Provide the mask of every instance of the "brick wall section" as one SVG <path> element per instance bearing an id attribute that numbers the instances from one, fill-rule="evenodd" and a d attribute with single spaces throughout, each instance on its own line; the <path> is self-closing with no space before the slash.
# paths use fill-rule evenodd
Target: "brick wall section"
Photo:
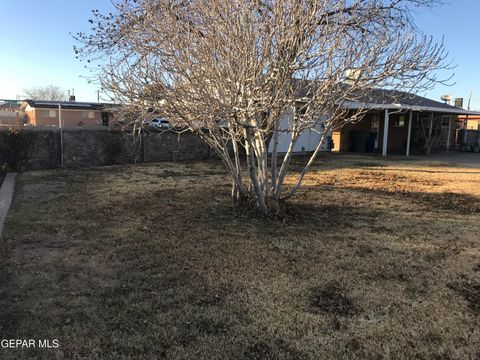
<path id="1" fill-rule="evenodd" d="M 80 167 L 143 162 L 194 160 L 203 160 L 215 155 L 203 141 L 193 133 L 186 132 L 179 135 L 173 132 L 153 133 L 145 133 L 142 140 L 124 132 L 113 131 L 103 128 L 97 129 L 63 129 L 63 149 L 64 165 L 68 167 Z M 28 166 L 31 169 L 45 169 L 58 167 L 61 163 L 60 138 L 60 133 L 59 129 L 43 130 L 31 129 L 38 134 Z"/>
<path id="2" fill-rule="evenodd" d="M 64 127 L 85 126 L 102 126 L 102 117 L 103 112 L 98 110 L 80 110 L 62 109 L 62 122 Z M 26 110 L 26 114 L 31 125 L 36 126 L 58 126 L 59 122 L 59 113 L 58 109 L 42 109 L 32 108 Z M 109 121 L 113 120 L 113 115 L 108 112 Z M 52 117 L 48 116 L 51 111 L 54 116 Z M 92 115 L 92 117 L 88 116 Z"/>

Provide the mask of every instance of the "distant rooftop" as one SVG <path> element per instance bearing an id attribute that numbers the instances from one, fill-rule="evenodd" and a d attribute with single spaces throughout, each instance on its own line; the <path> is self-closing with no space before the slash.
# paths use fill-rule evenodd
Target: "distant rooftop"
<path id="1" fill-rule="evenodd" d="M 91 110 L 104 110 L 112 107 L 115 104 L 92 102 L 88 102 L 66 101 L 54 101 L 34 100 L 28 99 L 23 101 L 33 108 L 46 108 L 48 109 L 57 108 L 61 105 L 62 108 L 68 109 Z"/>
<path id="2" fill-rule="evenodd" d="M 0 99 L 0 109 L 7 110 L 19 110 L 21 106 L 21 102 L 20 100 L 16 100 Z"/>

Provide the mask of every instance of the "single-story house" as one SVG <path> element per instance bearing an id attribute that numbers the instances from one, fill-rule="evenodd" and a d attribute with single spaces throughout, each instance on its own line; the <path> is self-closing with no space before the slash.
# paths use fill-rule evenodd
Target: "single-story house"
<path id="1" fill-rule="evenodd" d="M 425 153 L 427 138 L 431 150 L 451 148 L 455 144 L 458 116 L 480 116 L 480 112 L 471 111 L 405 92 L 380 89 L 372 89 L 368 95 L 351 101 L 346 101 L 341 105 L 353 112 L 361 110 L 367 111 L 364 117 L 359 121 L 345 124 L 334 129 L 327 137 L 331 141 L 326 141 L 322 147 L 322 151 L 351 152 L 378 152 L 385 156 L 389 154 L 404 154 L 408 156 L 412 153 Z M 318 122 L 317 129 L 303 131 L 294 148 L 294 152 L 308 152 L 314 150 L 320 138 L 320 134 L 323 130 L 321 122 Z M 279 152 L 286 152 L 291 134 L 283 131 L 279 135 Z M 280 128 L 286 127 L 295 110 L 291 110 L 284 115 Z M 270 152 L 272 148 L 272 141 L 269 147 Z M 333 148 L 329 147 L 333 141 Z"/>
<path id="2" fill-rule="evenodd" d="M 459 126 L 464 129 L 471 130 L 480 130 L 480 116 L 478 115 L 462 115 L 458 116 Z"/>
<path id="3" fill-rule="evenodd" d="M 21 108 L 21 102 L 16 100 L 0 100 L 0 127 L 21 126 L 24 124 L 25 118 L 25 114 Z"/>
<path id="4" fill-rule="evenodd" d="M 404 92 L 380 89 L 376 89 L 363 99 L 345 103 L 344 106 L 353 111 L 357 109 L 368 109 L 368 113 L 360 122 L 347 124 L 339 129 L 335 129 L 332 135 L 335 146 L 333 151 L 373 152 L 381 152 L 384 156 L 391 153 L 410 155 L 410 153 L 424 153 L 426 146 L 426 138 L 429 138 L 430 149 L 443 149 L 447 150 L 454 145 L 457 126 L 457 117 L 463 115 L 480 115 L 480 112 L 470 111 L 416 95 Z"/>
<path id="5" fill-rule="evenodd" d="M 23 103 L 24 110 L 28 120 L 28 124 L 32 126 L 73 127 L 77 127 L 84 126 L 88 127 L 109 126 L 113 117 L 112 113 L 109 109 L 110 104 L 87 102 L 65 101 L 53 101 L 25 100 Z"/>

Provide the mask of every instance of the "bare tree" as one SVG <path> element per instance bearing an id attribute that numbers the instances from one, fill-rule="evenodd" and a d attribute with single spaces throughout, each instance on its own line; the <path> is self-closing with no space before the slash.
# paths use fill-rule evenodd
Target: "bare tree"
<path id="1" fill-rule="evenodd" d="M 62 88 L 58 86 L 54 85 L 48 85 L 46 86 L 34 87 L 23 89 L 23 97 L 29 99 L 35 100 L 58 101 L 66 100 L 67 94 L 66 96 L 66 91 Z"/>
<path id="2" fill-rule="evenodd" d="M 251 0 L 124 0 L 115 2 L 116 13 L 104 15 L 94 10 L 92 34 L 79 33 L 76 38 L 83 44 L 75 50 L 79 57 L 95 64 L 100 85 L 117 101 L 139 110 L 146 108 L 155 109 L 174 124 L 187 126 L 212 147 L 224 162 L 233 180 L 232 197 L 236 205 L 253 199 L 262 215 L 280 211 L 281 202 L 295 194 L 319 152 L 327 134 L 331 129 L 362 118 L 366 109 L 350 111 L 344 106 L 346 102 L 364 99 L 372 88 L 402 89 L 413 92 L 430 88 L 437 80 L 434 70 L 444 67 L 444 45 L 435 43 L 416 28 L 411 15 L 411 8 L 415 6 L 434 6 L 434 0 Z M 321 140 L 290 188 L 284 186 L 295 145 L 302 132 L 308 129 L 321 132 Z M 287 152 L 279 155 L 278 137 L 287 134 L 290 140 Z M 246 155 L 246 179 L 241 155 L 244 151 Z"/>

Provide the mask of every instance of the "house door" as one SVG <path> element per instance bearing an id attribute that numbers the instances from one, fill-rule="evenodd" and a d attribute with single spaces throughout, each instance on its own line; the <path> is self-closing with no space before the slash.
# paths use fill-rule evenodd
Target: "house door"
<path id="1" fill-rule="evenodd" d="M 108 126 L 109 124 L 109 113 L 105 112 L 102 112 L 102 126 Z"/>

